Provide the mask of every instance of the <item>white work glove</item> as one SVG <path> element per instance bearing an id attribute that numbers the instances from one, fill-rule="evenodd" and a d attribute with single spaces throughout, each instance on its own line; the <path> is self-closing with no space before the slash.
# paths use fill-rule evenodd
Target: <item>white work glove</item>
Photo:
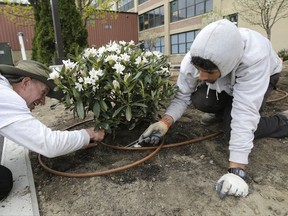
<path id="1" fill-rule="evenodd" d="M 220 198 L 223 198 L 228 195 L 241 196 L 245 197 L 246 196 L 248 195 L 249 187 L 245 181 L 240 177 L 234 174 L 230 173 L 223 175 L 218 181 L 216 187 L 216 192 L 219 194 Z"/>
<path id="2" fill-rule="evenodd" d="M 139 144 L 140 144 L 144 142 L 153 144 L 157 144 L 160 140 L 167 132 L 169 127 L 164 123 L 161 120 L 157 122 L 150 125 L 140 137 L 139 140 Z"/>

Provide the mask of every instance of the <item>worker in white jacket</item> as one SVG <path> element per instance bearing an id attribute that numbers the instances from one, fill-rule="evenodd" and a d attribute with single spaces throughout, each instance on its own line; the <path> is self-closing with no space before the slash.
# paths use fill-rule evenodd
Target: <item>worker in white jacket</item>
<path id="1" fill-rule="evenodd" d="M 150 125 L 140 137 L 140 142 L 144 141 L 152 143 L 157 143 L 161 137 L 165 135 L 169 127 L 181 117 L 188 105 L 193 104 L 195 108 L 207 113 L 214 113 L 214 119 L 222 119 L 224 126 L 224 131 L 229 139 L 229 144 L 230 156 L 228 166 L 228 173 L 224 175 L 219 179 L 216 190 L 223 199 L 226 195 L 245 196 L 248 194 L 248 186 L 245 180 L 246 173 L 245 168 L 248 163 L 248 157 L 253 147 L 253 142 L 254 138 L 266 137 L 282 137 L 288 135 L 287 117 L 288 113 L 284 112 L 270 117 L 260 117 L 260 113 L 270 92 L 274 89 L 279 78 L 279 74 L 282 68 L 282 63 L 280 59 L 272 48 L 270 41 L 257 32 L 244 28 L 237 28 L 232 22 L 223 19 L 210 24 L 203 28 L 199 33 L 191 46 L 190 52 L 186 54 L 181 64 L 179 76 L 177 82 L 180 91 L 177 93 L 160 121 Z M 206 123 L 212 122 L 213 118 L 207 119 Z"/>
<path id="2" fill-rule="evenodd" d="M 79 149 L 87 147 L 91 141 L 101 141 L 105 134 L 104 130 L 94 131 L 94 127 L 80 130 L 70 131 L 54 131 L 47 127 L 38 120 L 32 116 L 31 111 L 38 105 L 44 105 L 46 96 L 59 99 L 64 96 L 61 93 L 53 90 L 56 86 L 52 80 L 48 80 L 50 70 L 46 66 L 35 61 L 24 60 L 18 62 L 15 66 L 0 64 L 0 135 L 10 139 L 16 143 L 36 152 L 48 157 L 54 157 L 70 153 Z M 0 200 L 6 197 L 12 188 L 13 182 L 12 172 L 6 167 L 0 165 Z"/>

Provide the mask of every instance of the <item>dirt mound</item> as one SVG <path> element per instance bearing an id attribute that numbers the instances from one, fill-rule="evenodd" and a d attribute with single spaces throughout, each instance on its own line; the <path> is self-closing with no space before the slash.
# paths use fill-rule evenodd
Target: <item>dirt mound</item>
<path id="1" fill-rule="evenodd" d="M 168 215 L 190 216 L 195 215 L 238 215 L 288 215 L 288 190 L 287 186 L 288 178 L 287 166 L 288 162 L 288 139 L 276 139 L 268 138 L 256 140 L 255 145 L 250 156 L 250 163 L 248 168 L 250 193 L 248 197 L 244 198 L 228 197 L 221 201 L 215 191 L 215 183 L 226 171 L 229 152 L 227 139 L 222 134 L 211 139 L 173 148 L 164 148 L 153 157 L 138 166 L 119 172 L 107 175 L 83 178 L 72 178 L 59 176 L 49 173 L 40 166 L 37 159 L 37 154 L 31 152 L 31 158 L 41 216 L 69 215 L 106 216 L 125 215 L 129 216 Z M 132 163 L 145 157 L 150 154 L 153 150 L 139 151 L 117 150 L 103 145 L 99 145 L 91 149 L 78 151 L 72 154 L 52 159 L 41 158 L 50 167 L 61 172 L 80 173 L 86 173 L 117 168 Z M 202 113 L 191 107 L 179 121 L 172 127 L 165 139 L 165 143 L 176 143 L 208 135 L 220 130 L 217 126 L 210 128 L 201 126 L 199 121 Z M 48 100 L 47 105 L 37 109 L 34 113 L 43 123 L 55 129 L 64 129 L 76 122 L 73 116 L 60 105 L 51 111 L 49 106 L 56 103 L 52 100 Z M 281 91 L 274 91 L 267 106 L 264 114 L 267 115 L 288 109 L 288 97 L 280 100 L 288 90 L 288 64 L 285 64 L 278 86 Z M 143 131 L 146 125 L 132 132 L 120 132 L 115 142 L 108 136 L 104 142 L 108 144 L 123 146 L 138 138 Z"/>

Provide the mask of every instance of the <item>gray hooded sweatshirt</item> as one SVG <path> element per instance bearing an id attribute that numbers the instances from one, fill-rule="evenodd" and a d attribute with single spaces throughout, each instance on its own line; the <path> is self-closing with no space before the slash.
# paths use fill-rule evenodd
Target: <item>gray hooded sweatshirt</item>
<path id="1" fill-rule="evenodd" d="M 264 96 L 269 84 L 270 76 L 280 72 L 282 68 L 282 62 L 275 51 L 273 51 L 270 41 L 259 33 L 249 29 L 243 28 L 238 28 L 231 22 L 227 20 L 219 20 L 208 25 L 199 32 L 192 45 L 189 53 L 187 53 L 181 63 L 180 72 L 177 83 L 180 90 L 170 104 L 165 113 L 169 115 L 176 121 L 182 116 L 188 105 L 191 105 L 191 94 L 196 90 L 199 74 L 196 68 L 191 63 L 191 56 L 198 56 L 211 61 L 218 66 L 221 76 L 215 83 L 211 84 L 207 83 L 209 89 L 216 90 L 216 94 L 224 91 L 233 97 L 233 101 L 231 114 L 232 118 L 231 127 L 232 129 L 229 144 L 230 156 L 229 161 L 245 164 L 248 164 L 248 157 L 253 147 L 254 133 L 259 122 L 260 116 L 259 112 Z"/>

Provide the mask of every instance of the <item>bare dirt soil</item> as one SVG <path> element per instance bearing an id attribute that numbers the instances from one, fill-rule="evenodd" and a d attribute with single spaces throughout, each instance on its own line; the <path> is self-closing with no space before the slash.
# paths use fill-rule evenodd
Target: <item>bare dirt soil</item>
<path id="1" fill-rule="evenodd" d="M 30 156 L 33 170 L 41 216 L 134 216 L 171 216 L 215 215 L 234 216 L 251 216 L 255 215 L 266 216 L 271 215 L 288 216 L 288 138 L 279 139 L 267 138 L 255 140 L 248 168 L 248 182 L 251 194 L 244 198 L 239 198 L 231 196 L 220 199 L 215 191 L 215 182 L 226 172 L 229 153 L 228 148 L 228 140 L 221 134 L 213 138 L 177 147 L 163 148 L 156 154 L 148 160 L 132 168 L 114 173 L 99 176 L 78 178 L 61 176 L 50 173 L 39 164 L 36 153 L 31 152 Z M 98 144 L 97 147 L 78 151 L 74 153 L 52 159 L 42 158 L 45 164 L 53 169 L 66 173 L 92 173 L 99 171 L 114 169 L 142 159 L 154 150 L 141 150 L 136 151 L 126 150 L 118 150 Z M 199 123 L 202 113 L 190 107 L 185 114 L 169 131 L 165 139 L 165 144 L 172 143 L 177 143 L 205 136 L 221 130 L 221 126 L 204 127 Z M 49 107 L 57 102 L 47 98 L 47 104 L 34 110 L 34 115 L 48 126 L 54 129 L 64 129 L 79 121 L 61 105 L 52 110 Z M 143 125 L 136 130 L 119 132 L 115 141 L 107 136 L 103 143 L 114 145 L 126 145 L 139 137 L 147 125 Z M 263 115 L 268 115 L 288 109 L 288 98 L 272 101 L 283 96 L 282 92 L 274 91 Z M 278 85 L 278 89 L 288 91 L 288 62 L 283 70 Z"/>

